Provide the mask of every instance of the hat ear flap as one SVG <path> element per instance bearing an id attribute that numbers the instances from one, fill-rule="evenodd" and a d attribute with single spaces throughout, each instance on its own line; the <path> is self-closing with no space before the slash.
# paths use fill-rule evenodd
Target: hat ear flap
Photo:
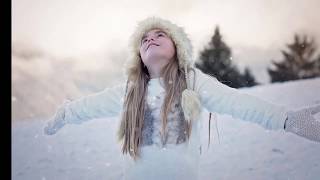
<path id="1" fill-rule="evenodd" d="M 199 115 L 201 111 L 200 107 L 201 107 L 200 99 L 198 95 L 195 91 L 187 89 L 185 89 L 182 93 L 181 105 L 183 110 L 184 114 L 186 120 L 192 120 L 196 119 Z"/>

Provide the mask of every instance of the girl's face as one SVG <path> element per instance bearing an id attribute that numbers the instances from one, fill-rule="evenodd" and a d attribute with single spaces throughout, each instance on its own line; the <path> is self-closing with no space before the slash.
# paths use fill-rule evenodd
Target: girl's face
<path id="1" fill-rule="evenodd" d="M 163 31 L 160 29 L 153 29 L 148 32 L 143 36 L 141 40 L 140 51 L 140 55 L 142 60 L 145 66 L 146 65 L 148 69 L 148 70 L 153 69 L 160 69 L 169 63 L 170 60 L 172 60 L 175 54 L 175 46 L 173 42 L 169 36 Z"/>

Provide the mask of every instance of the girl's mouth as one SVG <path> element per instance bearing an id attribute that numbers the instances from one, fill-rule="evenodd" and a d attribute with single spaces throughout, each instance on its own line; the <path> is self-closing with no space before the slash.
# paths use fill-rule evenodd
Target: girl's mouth
<path id="1" fill-rule="evenodd" d="M 146 50 L 150 48 L 149 47 L 153 45 L 158 46 L 159 46 L 159 45 L 155 43 L 151 43 L 147 46 Z"/>

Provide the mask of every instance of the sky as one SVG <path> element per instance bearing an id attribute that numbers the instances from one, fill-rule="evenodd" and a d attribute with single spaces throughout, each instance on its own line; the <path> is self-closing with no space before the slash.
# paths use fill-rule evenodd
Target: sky
<path id="1" fill-rule="evenodd" d="M 137 22 L 149 16 L 157 16 L 168 19 L 185 29 L 193 44 L 195 56 L 206 46 L 214 31 L 215 26 L 219 25 L 224 41 L 232 48 L 233 58 L 240 67 L 249 66 L 261 82 L 267 82 L 267 74 L 262 72 L 270 64 L 270 60 L 281 59 L 281 50 L 285 50 L 285 45 L 293 41 L 294 33 L 303 33 L 315 39 L 316 44 L 320 44 L 320 17 L 319 13 L 320 5 L 320 0 L 226 0 L 222 1 L 216 0 L 164 0 L 160 1 L 140 0 L 131 1 L 126 0 L 22 0 L 12 0 L 12 38 L 13 46 L 22 45 L 26 47 L 39 49 L 57 57 L 89 57 L 100 59 L 105 63 L 113 64 L 114 59 L 106 59 L 111 53 L 120 53 L 126 49 L 129 36 L 133 31 Z M 91 62 L 79 60 L 80 66 L 87 67 Z M 100 63 L 95 63 L 97 67 Z"/>

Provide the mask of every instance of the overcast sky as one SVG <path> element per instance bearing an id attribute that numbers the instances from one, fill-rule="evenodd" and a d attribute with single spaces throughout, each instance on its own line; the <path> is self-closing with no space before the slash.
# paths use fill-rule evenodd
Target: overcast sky
<path id="1" fill-rule="evenodd" d="M 247 65 L 257 68 L 253 71 L 259 71 L 272 59 L 281 58 L 280 49 L 284 49 L 286 43 L 292 42 L 294 33 L 305 33 L 314 38 L 320 45 L 320 17 L 319 13 L 320 5 L 320 0 L 210 0 L 164 0 L 158 1 L 140 0 L 42 0 L 12 0 L 12 40 L 14 44 L 22 44 L 41 49 L 53 55 L 61 57 L 76 57 L 94 54 L 103 54 L 123 49 L 127 46 L 128 37 L 132 33 L 137 22 L 149 16 L 154 15 L 166 18 L 183 27 L 192 40 L 196 53 L 206 45 L 214 30 L 215 25 L 219 25 L 224 39 L 233 51 L 233 55 L 239 65 Z M 265 80 L 265 74 L 259 78 Z"/>

